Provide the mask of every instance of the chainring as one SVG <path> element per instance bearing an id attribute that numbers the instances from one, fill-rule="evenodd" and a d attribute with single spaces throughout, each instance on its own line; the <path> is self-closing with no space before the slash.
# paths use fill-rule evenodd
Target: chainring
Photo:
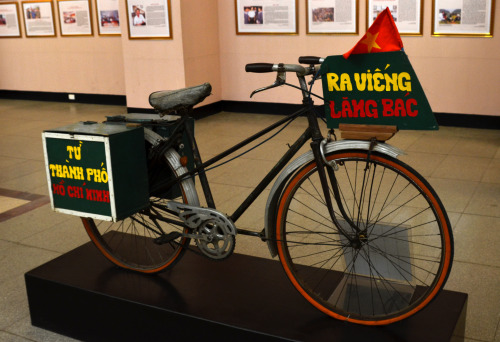
<path id="1" fill-rule="evenodd" d="M 235 237 L 227 228 L 227 227 L 216 219 L 212 219 L 204 222 L 198 227 L 196 231 L 198 236 L 196 239 L 196 243 L 201 252 L 208 257 L 212 259 L 221 260 L 230 256 L 234 250 L 236 241 Z"/>

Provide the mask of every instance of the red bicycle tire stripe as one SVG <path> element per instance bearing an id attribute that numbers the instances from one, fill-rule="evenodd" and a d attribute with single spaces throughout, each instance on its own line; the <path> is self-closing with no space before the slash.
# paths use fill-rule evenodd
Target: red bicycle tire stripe
<path id="1" fill-rule="evenodd" d="M 449 227 L 445 226 L 443 230 L 445 241 L 445 257 L 443 267 L 443 271 L 434 289 L 425 300 L 412 310 L 402 315 L 389 319 L 376 321 L 358 320 L 343 316 L 325 308 L 309 295 L 301 286 L 295 278 L 292 272 L 284 261 L 285 259 L 283 248 L 281 243 L 278 244 L 278 252 L 281 262 L 288 277 L 296 289 L 313 305 L 318 309 L 328 315 L 337 319 L 364 325 L 385 325 L 402 320 L 414 314 L 424 308 L 437 294 L 440 290 L 448 274 L 451 260 L 451 241 L 449 233 Z M 447 221 L 434 195 L 430 191 L 425 184 L 422 183 L 418 177 L 411 173 L 407 174 L 407 170 L 400 165 L 378 156 L 372 154 L 371 159 L 383 162 L 402 172 L 418 185 L 426 194 L 436 209 L 438 209 L 438 214 L 441 222 L 447 225 Z M 281 223 L 285 203 L 284 199 L 288 197 L 292 189 L 303 176 L 317 165 L 313 162 L 295 175 L 285 189 L 282 196 L 278 207 L 276 231 L 276 236 L 281 240 Z M 338 158 L 346 157 L 356 157 L 365 158 L 367 154 L 359 153 L 347 153 L 334 155 Z"/>

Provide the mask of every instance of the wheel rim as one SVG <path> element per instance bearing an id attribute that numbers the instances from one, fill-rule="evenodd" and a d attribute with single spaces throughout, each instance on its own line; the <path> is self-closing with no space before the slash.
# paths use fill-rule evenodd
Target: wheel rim
<path id="1" fill-rule="evenodd" d="M 89 219 L 82 219 L 89 236 L 103 254 L 114 263 L 121 267 L 145 273 L 156 273 L 172 265 L 182 255 L 190 239 L 179 237 L 167 243 L 159 243 L 156 239 L 160 238 L 166 234 L 174 232 L 187 233 L 186 229 L 179 225 L 153 220 L 143 211 L 118 222 L 96 221 Z M 166 201 L 152 197 L 151 206 L 146 210 L 153 210 L 165 218 L 178 219 L 162 209 Z"/>
<path id="2" fill-rule="evenodd" d="M 103 255 L 115 264 L 121 267 L 144 273 L 156 273 L 164 270 L 174 265 L 182 257 L 191 240 L 179 235 L 190 232 L 176 215 L 166 208 L 167 201 L 175 201 L 195 205 L 200 205 L 193 180 L 189 178 L 171 187 L 168 191 L 152 194 L 150 198 L 150 206 L 118 222 L 99 221 L 91 219 L 81 218 L 88 235 Z M 186 168 L 181 166 L 179 154 L 172 149 L 164 153 L 165 164 L 156 164 L 150 168 L 149 177 L 150 188 L 156 189 L 159 184 L 163 184 L 171 178 L 173 174 L 178 176 L 188 171 Z M 149 132 L 154 138 L 156 133 Z"/>
<path id="3" fill-rule="evenodd" d="M 451 265 L 451 237 L 448 220 L 435 194 L 414 171 L 386 158 L 373 155 L 371 167 L 366 170 L 366 153 L 346 153 L 328 156 L 340 163 L 340 169 L 337 173 L 342 201 L 349 216 L 361 230 L 362 234 L 354 232 L 345 220 L 339 222 L 350 235 L 346 237 L 333 230 L 319 185 L 315 166 L 313 162 L 298 172 L 287 185 L 279 205 L 277 224 L 278 251 L 286 273 L 294 285 L 308 301 L 330 316 L 363 324 L 386 324 L 408 317 L 425 306 L 443 286 Z M 338 207 L 334 205 L 336 216 L 340 216 Z"/>

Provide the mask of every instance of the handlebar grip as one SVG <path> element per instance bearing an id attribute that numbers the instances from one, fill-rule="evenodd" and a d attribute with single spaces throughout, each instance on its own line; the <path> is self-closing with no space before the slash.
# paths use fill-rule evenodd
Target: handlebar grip
<path id="1" fill-rule="evenodd" d="M 252 64 L 247 64 L 245 67 L 245 71 L 247 72 L 260 73 L 265 73 L 274 71 L 272 70 L 274 65 L 270 63 L 250 63 Z"/>
<path id="2" fill-rule="evenodd" d="M 311 56 L 300 56 L 298 60 L 300 64 L 310 64 L 308 65 L 317 64 L 321 64 L 322 60 L 322 58 L 321 57 Z"/>

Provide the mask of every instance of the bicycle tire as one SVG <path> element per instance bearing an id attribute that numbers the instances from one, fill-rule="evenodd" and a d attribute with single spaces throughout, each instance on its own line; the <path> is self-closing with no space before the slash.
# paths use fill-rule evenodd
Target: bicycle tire
<path id="1" fill-rule="evenodd" d="M 168 193 L 178 193 L 177 198 L 165 198 L 152 195 L 150 199 L 150 205 L 143 210 L 117 222 L 102 221 L 81 217 L 84 227 L 93 243 L 106 258 L 119 267 L 143 273 L 158 273 L 174 266 L 182 257 L 190 243 L 190 238 L 179 236 L 166 243 L 158 243 L 154 240 L 172 232 L 187 233 L 189 232 L 177 216 L 167 212 L 165 205 L 167 201 L 172 200 L 194 205 L 199 205 L 198 197 L 192 179 L 185 179 Z M 156 171 L 158 179 L 170 173 L 179 176 L 186 172 L 186 168 L 180 165 L 178 152 L 170 148 L 163 157 L 164 166 Z M 147 214 L 152 211 L 164 218 L 175 220 L 178 224 L 173 224 L 158 220 L 154 220 Z M 162 138 L 150 131 L 146 135 L 147 141 Z M 164 234 L 159 231 L 161 227 Z M 150 173 L 150 185 L 151 183 L 151 171 Z"/>
<path id="2" fill-rule="evenodd" d="M 418 312 L 434 299 L 444 285 L 450 272 L 453 258 L 453 239 L 451 227 L 445 209 L 435 192 L 425 179 L 414 170 L 399 160 L 376 152 L 371 153 L 367 162 L 368 153 L 365 149 L 332 152 L 326 156 L 327 161 L 335 160 L 340 169 L 335 173 L 342 202 L 346 213 L 361 233 L 357 232 L 342 216 L 334 198 L 331 182 L 329 186 L 335 216 L 348 237 L 341 234 L 332 221 L 325 203 L 315 160 L 305 164 L 288 180 L 279 199 L 276 220 L 276 230 L 277 248 L 281 263 L 288 277 L 296 289 L 315 307 L 330 316 L 342 320 L 365 325 L 385 325 L 402 320 Z"/>

